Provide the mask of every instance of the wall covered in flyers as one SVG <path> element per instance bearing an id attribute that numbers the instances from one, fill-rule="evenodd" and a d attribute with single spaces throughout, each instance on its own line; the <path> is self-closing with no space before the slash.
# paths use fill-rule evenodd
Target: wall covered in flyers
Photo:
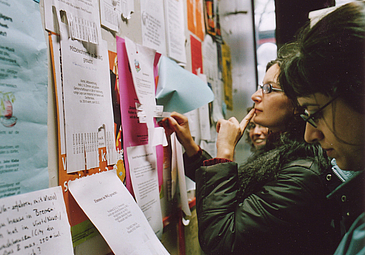
<path id="1" fill-rule="evenodd" d="M 233 108 L 234 78 L 231 70 L 234 66 L 229 41 L 225 41 L 229 34 L 223 34 L 221 18 L 225 17 L 224 0 L 159 0 L 157 5 L 145 0 L 93 0 L 85 1 L 63 0 L 12 0 L 0 1 L 2 24 L 0 30 L 0 176 L 0 211 L 0 223 L 15 210 L 13 222 L 18 224 L 22 216 L 27 228 L 15 227 L 13 233 L 25 237 L 18 251 L 15 244 L 7 244 L 3 237 L 11 235 L 0 226 L 0 250 L 5 254 L 22 254 L 26 250 L 35 254 L 52 254 L 54 248 L 66 255 L 73 254 L 104 255 L 137 253 L 150 254 L 153 248 L 159 254 L 202 254 L 197 235 L 197 219 L 195 203 L 195 183 L 185 176 L 181 148 L 176 137 L 167 136 L 158 121 L 171 114 L 165 108 L 176 109 L 186 108 L 192 134 L 198 144 L 209 147 L 213 157 L 215 140 L 214 129 L 219 118 L 227 118 Z M 156 90 L 166 95 L 163 101 L 158 101 Z M 39 214 L 48 214 L 39 221 Z M 168 69 L 176 70 L 172 76 Z M 49 209 L 40 209 L 43 204 Z"/>

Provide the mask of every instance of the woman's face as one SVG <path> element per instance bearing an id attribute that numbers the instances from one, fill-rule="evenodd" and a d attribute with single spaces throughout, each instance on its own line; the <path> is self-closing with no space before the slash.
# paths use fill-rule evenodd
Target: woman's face
<path id="1" fill-rule="evenodd" d="M 252 142 L 252 143 L 256 150 L 262 147 L 266 144 L 266 139 L 268 135 L 268 128 L 261 126 L 252 122 L 250 126 L 252 127 L 249 130 L 249 136 Z"/>
<path id="2" fill-rule="evenodd" d="M 263 93 L 262 89 L 259 88 L 251 97 L 255 104 L 255 114 L 253 118 L 254 122 L 262 126 L 267 127 L 274 132 L 284 131 L 285 125 L 289 117 L 293 116 L 294 108 L 290 99 L 281 91 L 277 91 L 273 90 L 271 93 L 265 94 Z M 282 89 L 279 85 L 277 80 L 280 69 L 279 64 L 275 64 L 269 68 L 265 75 L 263 80 L 263 84 L 272 84 L 273 88 Z"/>
<path id="3" fill-rule="evenodd" d="M 310 143 L 319 142 L 322 147 L 327 153 L 328 156 L 336 159 L 337 165 L 344 170 L 363 170 L 365 166 L 364 162 L 365 154 L 364 155 L 365 139 L 364 133 L 365 129 L 365 115 L 355 111 L 344 102 L 341 98 L 337 98 L 317 114 L 315 120 L 317 128 L 308 123 L 306 125 L 305 136 L 305 140 Z M 309 115 L 313 115 L 316 111 L 330 101 L 332 98 L 319 93 L 315 93 L 309 97 L 302 97 L 298 98 L 299 104 L 305 108 Z"/>

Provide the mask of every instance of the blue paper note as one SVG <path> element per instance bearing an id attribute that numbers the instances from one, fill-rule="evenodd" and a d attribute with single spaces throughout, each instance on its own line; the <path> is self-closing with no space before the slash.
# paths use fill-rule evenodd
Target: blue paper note
<path id="1" fill-rule="evenodd" d="M 48 75 L 47 54 L 48 50 L 41 19 L 39 4 L 28 0 L 14 0 L 10 1 L 0 1 L 1 15 L 5 17 L 2 21 L 0 45 L 0 138 L 0 198 L 26 193 L 41 189 L 48 188 L 49 184 L 48 163 L 47 118 Z"/>
<path id="2" fill-rule="evenodd" d="M 164 112 L 170 112 L 175 111 L 182 114 L 194 110 L 214 100 L 214 94 L 207 84 L 194 74 L 180 67 L 177 63 L 165 56 L 161 56 L 159 67 L 159 79 L 156 93 L 157 105 L 164 105 Z"/>

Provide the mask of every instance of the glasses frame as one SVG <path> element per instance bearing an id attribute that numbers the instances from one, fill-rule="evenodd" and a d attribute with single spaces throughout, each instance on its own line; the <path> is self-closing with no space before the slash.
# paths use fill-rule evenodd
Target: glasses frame
<path id="1" fill-rule="evenodd" d="M 317 128 L 318 127 L 315 121 L 314 120 L 315 117 L 329 105 L 335 100 L 339 97 L 334 97 L 328 102 L 320 108 L 314 113 L 309 116 L 308 112 L 306 109 L 304 113 L 300 114 L 300 116 L 303 120 L 311 125 L 315 128 Z"/>
<path id="2" fill-rule="evenodd" d="M 266 84 L 262 84 L 264 85 L 259 84 L 258 86 L 261 90 L 262 88 L 262 90 L 264 94 L 268 94 L 274 91 L 280 92 L 284 92 L 283 91 L 282 89 L 275 88 L 271 85 L 273 84 L 268 83 Z"/>

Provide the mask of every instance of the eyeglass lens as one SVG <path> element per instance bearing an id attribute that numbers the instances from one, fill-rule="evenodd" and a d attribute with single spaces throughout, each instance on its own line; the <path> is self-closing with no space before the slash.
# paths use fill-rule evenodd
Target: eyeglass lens
<path id="1" fill-rule="evenodd" d="M 319 109 L 314 113 L 310 116 L 306 110 L 305 113 L 300 115 L 304 121 L 309 123 L 315 128 L 317 128 L 317 125 L 314 119 L 316 115 L 326 108 L 331 103 L 338 98 L 338 96 L 333 98 Z"/>
<path id="2" fill-rule="evenodd" d="M 272 84 L 268 84 L 270 83 L 267 84 L 259 85 L 259 89 L 260 88 L 262 89 L 264 94 L 268 94 L 274 91 L 283 91 L 282 89 L 274 88 L 273 88 Z"/>

